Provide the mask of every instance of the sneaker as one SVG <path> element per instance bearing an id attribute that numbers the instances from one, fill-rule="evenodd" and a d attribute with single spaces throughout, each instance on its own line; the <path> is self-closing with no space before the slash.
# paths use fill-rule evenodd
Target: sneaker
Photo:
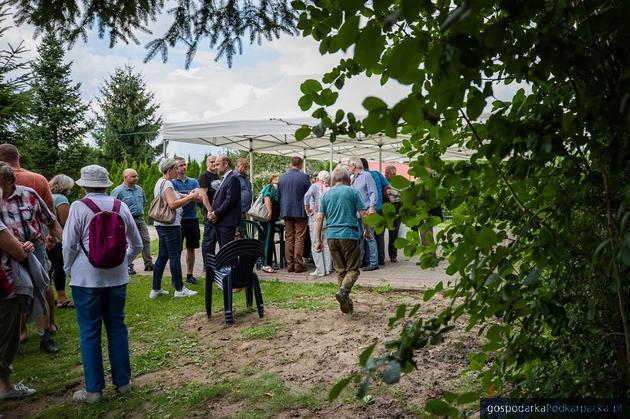
<path id="1" fill-rule="evenodd" d="M 0 400 L 14 399 L 19 398 L 27 397 L 31 396 L 36 393 L 36 389 L 31 389 L 20 382 L 20 383 L 14 385 L 12 389 L 5 393 L 0 395 Z"/>
<path id="2" fill-rule="evenodd" d="M 310 273 L 309 276 L 323 276 L 317 269 L 316 270 Z"/>
<path id="3" fill-rule="evenodd" d="M 128 275 L 136 275 L 137 273 L 132 266 L 129 266 L 128 269 Z"/>
<path id="4" fill-rule="evenodd" d="M 197 279 L 193 276 L 187 276 L 186 281 L 188 283 L 192 285 L 198 285 L 199 283 Z"/>
<path id="5" fill-rule="evenodd" d="M 84 389 L 76 391 L 73 395 L 73 400 L 78 402 L 93 403 L 100 401 L 103 397 L 102 392 L 88 392 Z"/>
<path id="6" fill-rule="evenodd" d="M 59 348 L 58 347 L 55 343 L 52 338 L 50 338 L 46 339 L 40 340 L 40 350 L 47 353 L 51 354 L 55 354 L 59 352 Z"/>
<path id="7" fill-rule="evenodd" d="M 336 298 L 339 304 L 340 308 L 343 313 L 351 313 L 350 305 L 352 304 L 349 298 L 349 292 L 344 288 L 340 288 L 338 292 L 335 294 L 335 298 Z"/>
<path id="8" fill-rule="evenodd" d="M 152 289 L 149 297 L 150 299 L 154 299 L 161 295 L 169 295 L 169 292 L 166 291 L 162 289 L 158 290 L 154 290 Z"/>
<path id="9" fill-rule="evenodd" d="M 379 269 L 378 265 L 373 265 L 375 266 L 369 266 L 362 268 L 362 271 L 373 271 Z"/>
<path id="10" fill-rule="evenodd" d="M 193 296 L 198 294 L 198 292 L 197 291 L 193 291 L 184 287 L 183 286 L 181 291 L 175 291 L 174 294 L 174 298 L 187 297 Z"/>
<path id="11" fill-rule="evenodd" d="M 117 386 L 116 389 L 119 394 L 124 394 L 129 393 L 132 389 L 132 384 L 130 380 L 129 383 L 126 384 L 121 386 Z"/>

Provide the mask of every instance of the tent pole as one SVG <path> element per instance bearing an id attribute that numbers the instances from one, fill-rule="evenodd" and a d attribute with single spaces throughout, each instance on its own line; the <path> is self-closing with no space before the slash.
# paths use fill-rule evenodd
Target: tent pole
<path id="1" fill-rule="evenodd" d="M 304 149 L 303 154 L 303 172 L 306 173 L 307 173 L 307 166 L 306 168 L 307 160 L 306 152 Z"/>
<path id="2" fill-rule="evenodd" d="M 379 172 L 383 173 L 382 172 L 382 144 L 379 144 Z"/>
<path id="3" fill-rule="evenodd" d="M 166 158 L 167 156 L 167 141 L 164 137 L 163 139 L 163 157 Z"/>
<path id="4" fill-rule="evenodd" d="M 333 164 L 334 166 L 334 149 L 333 144 L 334 143 L 330 142 L 330 170 L 329 170 L 331 178 L 332 178 L 332 173 L 334 169 Z"/>
<path id="5" fill-rule="evenodd" d="M 253 190 L 254 179 L 253 181 L 253 139 L 249 137 L 249 175 L 250 181 L 252 185 Z M 254 191 L 252 190 L 252 201 L 254 198 Z"/>

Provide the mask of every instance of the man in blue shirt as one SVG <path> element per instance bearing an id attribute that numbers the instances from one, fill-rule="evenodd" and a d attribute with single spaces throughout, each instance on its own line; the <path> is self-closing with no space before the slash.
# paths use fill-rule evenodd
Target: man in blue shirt
<path id="1" fill-rule="evenodd" d="M 382 215 L 382 209 L 384 197 L 383 192 L 389 185 L 388 181 L 378 170 L 369 170 L 369 164 L 365 158 L 361 158 L 364 168 L 373 178 L 375 182 L 377 193 L 377 200 L 376 209 L 378 214 Z M 375 238 L 377 247 L 378 261 L 378 265 L 385 265 L 384 242 L 384 231 L 379 234 L 375 234 Z M 366 261 L 364 257 L 364 264 Z"/>
<path id="2" fill-rule="evenodd" d="M 363 164 L 360 158 L 356 157 L 349 159 L 347 169 L 352 174 L 351 187 L 358 191 L 367 209 L 367 214 L 375 214 L 376 208 L 378 195 L 373 177 L 367 171 L 363 170 Z M 366 239 L 367 244 L 369 251 L 364 253 L 364 249 L 361 245 L 361 259 L 363 259 L 365 253 L 369 255 L 369 263 L 362 269 L 365 271 L 370 271 L 378 269 L 378 252 L 373 229 L 369 228 L 370 232 L 370 239 Z M 362 228 L 362 222 L 359 227 Z"/>
<path id="3" fill-rule="evenodd" d="M 370 229 L 362 228 L 364 218 L 367 214 L 365 210 L 366 206 L 358 191 L 349 186 L 350 182 L 350 174 L 345 168 L 339 167 L 334 170 L 331 182 L 334 186 L 326 191 L 321 200 L 315 228 L 315 252 L 321 252 L 323 247 L 321 234 L 324 218 L 326 222 L 326 237 L 337 276 L 339 290 L 335 296 L 340 306 L 341 311 L 345 313 L 353 313 L 353 303 L 349 295 L 360 273 L 360 244 L 363 238 L 369 239 L 371 235 Z"/>
<path id="4" fill-rule="evenodd" d="M 200 233 L 199 220 L 197 214 L 197 204 L 194 202 L 190 202 L 183 207 L 181 224 L 182 240 L 182 246 L 185 241 L 186 255 L 186 264 L 187 270 L 186 281 L 190 284 L 195 285 L 199 283 L 193 275 L 195 259 L 195 249 L 200 248 Z M 182 195 L 187 195 L 195 189 L 199 188 L 199 183 L 194 179 L 186 176 L 187 163 L 185 159 L 181 157 L 175 157 L 177 164 L 178 176 L 172 182 L 174 189 Z"/>
<path id="5" fill-rule="evenodd" d="M 153 264 L 150 246 L 151 241 L 147 225 L 144 218 L 144 208 L 147 201 L 145 194 L 142 188 L 137 184 L 138 180 L 138 174 L 133 168 L 124 169 L 123 176 L 123 183 L 112 190 L 110 196 L 123 202 L 127 205 L 133 217 L 141 237 L 143 246 L 142 252 L 142 256 L 144 263 L 144 271 L 153 271 Z M 130 275 L 137 274 L 134 269 L 133 260 L 129 263 L 128 272 Z"/>

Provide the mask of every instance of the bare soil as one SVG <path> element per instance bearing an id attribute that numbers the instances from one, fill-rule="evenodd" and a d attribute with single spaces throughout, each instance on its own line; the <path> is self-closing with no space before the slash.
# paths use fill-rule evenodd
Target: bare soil
<path id="1" fill-rule="evenodd" d="M 236 312 L 235 325 L 225 326 L 222 315 L 217 315 L 208 320 L 204 313 L 196 313 L 183 324 L 186 332 L 198 336 L 208 356 L 202 366 L 186 366 L 174 371 L 160 371 L 137 378 L 136 382 L 165 383 L 176 386 L 186 382 L 213 382 L 242 374 L 243 370 L 260 371 L 277 373 L 292 391 L 303 392 L 319 387 L 327 391 L 339 380 L 359 370 L 358 355 L 377 338 L 380 343 L 375 353 L 383 349 L 382 343 L 393 339 L 398 335 L 399 329 L 388 330 L 388 321 L 400 304 L 406 304 L 410 307 L 422 300 L 419 292 L 393 292 L 381 294 L 363 289 L 353 295 L 355 312 L 351 315 L 342 314 L 337 307 L 315 311 L 266 307 L 265 318 L 259 319 L 257 313 Z M 474 333 L 465 332 L 462 324 L 458 324 L 444 343 L 420 351 L 417 358 L 418 369 L 405 376 L 394 387 L 378 383 L 370 388 L 371 399 L 369 403 L 339 399 L 313 411 L 304 409 L 283 411 L 281 417 L 415 417 L 428 399 L 439 396 L 444 391 L 458 385 L 459 372 L 467 366 L 467 355 L 480 346 Z M 206 404 L 210 417 L 229 417 L 239 411 L 239 405 L 232 400 L 213 399 Z M 265 338 L 243 338 L 242 332 L 251 327 L 275 326 L 275 335 Z M 445 306 L 447 302 L 437 294 L 430 302 L 424 304 L 419 313 L 429 316 Z"/>

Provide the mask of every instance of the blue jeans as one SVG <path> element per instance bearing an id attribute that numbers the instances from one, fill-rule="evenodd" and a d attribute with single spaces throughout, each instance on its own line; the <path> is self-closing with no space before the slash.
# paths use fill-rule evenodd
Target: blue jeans
<path id="1" fill-rule="evenodd" d="M 154 263 L 152 290 L 161 290 L 162 278 L 167 261 L 169 262 L 173 286 L 177 291 L 181 291 L 183 287 L 181 264 L 182 243 L 181 236 L 181 226 L 155 226 L 159 237 L 159 247 L 158 256 Z"/>
<path id="2" fill-rule="evenodd" d="M 111 366 L 113 384 L 118 387 L 130 383 L 131 371 L 129 354 L 128 333 L 124 320 L 125 319 L 126 285 L 101 288 L 91 288 L 72 286 L 72 292 L 80 335 L 80 347 L 84 372 L 85 390 L 89 392 L 101 392 L 105 387 L 101 340 L 101 325 L 104 324 L 107 333 L 109 358 Z"/>
<path id="3" fill-rule="evenodd" d="M 365 259 L 364 258 L 364 250 L 363 241 L 367 242 L 369 251 L 369 265 L 370 267 L 374 266 L 378 266 L 378 253 L 377 246 L 374 229 L 371 229 L 371 239 L 367 240 L 363 238 L 364 232 L 363 228 L 363 224 L 360 219 L 359 222 L 360 247 L 361 251 L 361 260 Z"/>

